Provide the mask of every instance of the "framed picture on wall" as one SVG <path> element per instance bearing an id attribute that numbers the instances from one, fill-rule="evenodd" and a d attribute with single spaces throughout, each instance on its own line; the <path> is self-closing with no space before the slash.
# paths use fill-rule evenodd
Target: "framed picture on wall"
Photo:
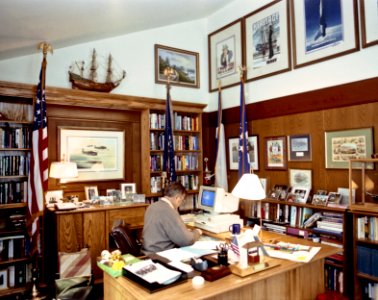
<path id="1" fill-rule="evenodd" d="M 332 131 L 325 132 L 325 142 L 326 164 L 326 168 L 337 169 L 349 169 L 349 159 L 359 159 L 370 158 L 373 153 L 373 128 L 352 129 L 348 130 Z M 367 164 L 367 168 L 373 168 L 373 164 Z"/>
<path id="2" fill-rule="evenodd" d="M 358 25 L 357 18 L 357 0 L 343 1 L 344 0 L 325 1 L 321 0 L 303 1 L 299 1 L 291 0 L 292 4 L 293 28 L 294 52 L 294 68 L 302 67 L 314 63 L 330 59 L 357 51 L 359 47 Z"/>
<path id="3" fill-rule="evenodd" d="M 289 10 L 289 0 L 275 1 L 253 12 L 245 17 L 245 40 L 244 44 L 246 56 L 247 76 L 245 81 L 255 80 L 287 71 L 291 69 L 290 25 Z"/>
<path id="4" fill-rule="evenodd" d="M 248 138 L 247 146 L 248 148 L 249 158 L 250 164 L 254 171 L 255 170 L 259 170 L 259 162 L 258 141 L 258 137 L 257 135 L 253 135 L 249 137 Z M 235 137 L 237 138 L 230 138 L 229 141 L 229 166 L 230 170 L 238 170 L 239 144 L 239 138 Z"/>
<path id="5" fill-rule="evenodd" d="M 76 162 L 78 170 L 78 177 L 67 179 L 61 179 L 61 182 L 96 181 L 101 180 L 124 179 L 124 166 L 125 132 L 122 130 L 110 130 L 78 128 L 66 128 L 62 127 L 58 128 L 60 157 L 70 162 Z"/>
<path id="6" fill-rule="evenodd" d="M 273 137 L 265 137 L 265 169 L 276 170 L 286 170 L 287 166 L 287 159 L 286 140 L 286 136 L 275 136 Z"/>
<path id="7" fill-rule="evenodd" d="M 189 51 L 170 47 L 161 45 L 155 44 L 155 82 L 157 83 L 166 84 L 168 80 L 164 73 L 165 69 L 169 67 L 174 69 L 177 73 L 176 77 L 170 80 L 170 84 L 180 86 L 199 88 L 200 86 L 199 53 Z"/>
<path id="8" fill-rule="evenodd" d="M 238 19 L 208 35 L 208 45 L 209 67 L 209 91 L 212 92 L 217 90 L 219 86 L 225 88 L 237 85 L 240 81 L 239 67 L 243 66 L 242 39 L 242 19 Z"/>
<path id="9" fill-rule="evenodd" d="M 288 150 L 289 161 L 311 161 L 312 159 L 311 148 L 311 139 L 309 134 L 305 134 L 301 135 L 292 135 L 288 137 L 288 144 L 289 152 Z"/>
<path id="10" fill-rule="evenodd" d="M 378 2 L 376 1 L 364 0 L 360 0 L 361 23 L 362 45 L 364 48 L 378 44 Z"/>
<path id="11" fill-rule="evenodd" d="M 312 170 L 298 169 L 290 169 L 289 172 L 289 178 L 290 186 L 293 187 L 305 187 L 311 189 L 312 187 Z"/>

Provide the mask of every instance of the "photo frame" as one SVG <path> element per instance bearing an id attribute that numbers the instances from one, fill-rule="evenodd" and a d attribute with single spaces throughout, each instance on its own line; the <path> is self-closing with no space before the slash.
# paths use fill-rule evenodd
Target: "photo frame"
<path id="1" fill-rule="evenodd" d="M 327 206 L 328 196 L 329 195 L 319 194 L 314 194 L 312 199 L 312 203 L 311 203 L 312 205 L 323 206 Z"/>
<path id="2" fill-rule="evenodd" d="M 311 191 L 312 185 L 312 170 L 296 169 L 289 169 L 289 178 L 290 186 L 295 187 L 302 187 L 309 188 Z"/>
<path id="3" fill-rule="evenodd" d="M 349 159 L 357 159 L 370 158 L 373 153 L 373 127 L 368 128 L 352 129 L 348 130 L 332 131 L 325 132 L 325 142 L 326 164 L 326 168 L 337 169 L 349 169 Z M 367 169 L 372 169 L 374 164 L 367 164 Z"/>
<path id="4" fill-rule="evenodd" d="M 233 22 L 213 32 L 208 35 L 208 46 L 209 68 L 209 92 L 217 91 L 219 87 L 226 88 L 237 85 L 240 81 L 240 76 L 239 69 L 243 64 L 242 30 L 242 19 L 238 19 Z"/>
<path id="5" fill-rule="evenodd" d="M 310 190 L 309 188 L 301 187 L 293 187 L 290 193 L 296 195 L 294 203 L 295 202 L 302 203 L 306 203 L 309 196 Z"/>
<path id="6" fill-rule="evenodd" d="M 5 289 L 9 288 L 8 287 L 8 269 L 3 269 L 5 270 L 0 270 L 0 290 Z"/>
<path id="7" fill-rule="evenodd" d="M 292 135 L 288 136 L 288 157 L 289 161 L 311 161 L 312 159 L 311 142 L 311 138 L 309 134 L 305 134 L 301 135 Z"/>
<path id="8" fill-rule="evenodd" d="M 63 190 L 49 190 L 51 191 L 47 191 L 45 195 L 45 203 L 46 205 L 56 203 L 62 200 L 63 198 Z"/>
<path id="9" fill-rule="evenodd" d="M 299 1 L 291 0 L 292 8 L 293 29 L 294 61 L 294 68 L 298 68 L 304 66 L 351 53 L 359 50 L 359 37 L 357 17 L 357 0 L 345 1 L 340 0 L 334 1 L 322 1 L 318 0 L 310 1 Z"/>
<path id="10" fill-rule="evenodd" d="M 86 200 L 93 200 L 97 197 L 99 196 L 98 191 L 98 187 L 96 186 L 85 186 L 84 188 Z"/>
<path id="11" fill-rule="evenodd" d="M 155 83 L 162 84 L 167 84 L 168 79 L 164 74 L 164 70 L 168 67 L 174 68 L 177 73 L 176 78 L 170 79 L 170 84 L 172 85 L 196 88 L 200 87 L 199 53 L 180 49 L 161 45 L 155 44 L 154 48 L 155 56 Z"/>
<path id="12" fill-rule="evenodd" d="M 276 170 L 286 170 L 287 166 L 287 155 L 286 136 L 275 136 L 273 137 L 265 137 L 265 169 Z"/>
<path id="13" fill-rule="evenodd" d="M 266 5 L 246 16 L 244 24 L 244 41 L 246 64 L 247 70 L 246 81 L 250 81 L 255 80 L 285 72 L 291 69 L 290 25 L 289 8 L 289 0 L 278 0 Z"/>
<path id="14" fill-rule="evenodd" d="M 61 183 L 70 182 L 124 179 L 125 157 L 125 134 L 124 130 L 104 130 L 97 128 L 72 128 L 58 127 L 60 158 L 70 162 L 76 162 L 78 170 L 78 177 L 60 180 Z"/>
<path id="15" fill-rule="evenodd" d="M 136 183 L 121 183 L 120 186 L 122 200 L 126 198 L 128 194 L 135 194 L 136 192 Z"/>
<path id="16" fill-rule="evenodd" d="M 253 135 L 248 137 L 248 142 L 247 144 L 250 162 L 250 164 L 253 170 L 259 170 L 259 152 L 258 135 Z M 230 138 L 229 141 L 229 169 L 232 170 L 238 170 L 238 161 L 239 151 L 238 153 L 239 145 L 239 138 Z"/>
<path id="17" fill-rule="evenodd" d="M 363 48 L 369 47 L 378 44 L 378 13 L 377 15 L 378 7 L 378 3 L 375 1 L 364 0 L 360 0 L 361 26 L 362 44 Z"/>

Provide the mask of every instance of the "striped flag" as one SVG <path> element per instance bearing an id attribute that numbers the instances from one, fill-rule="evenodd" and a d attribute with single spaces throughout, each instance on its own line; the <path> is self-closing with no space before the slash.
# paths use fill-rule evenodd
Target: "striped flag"
<path id="1" fill-rule="evenodd" d="M 216 135 L 217 145 L 216 153 L 215 172 L 215 187 L 222 187 L 226 191 L 228 191 L 227 173 L 226 160 L 225 141 L 224 126 L 222 122 L 222 105 L 221 92 L 221 88 L 219 88 L 218 99 L 218 123 Z"/>
<path id="2" fill-rule="evenodd" d="M 239 172 L 238 173 L 240 179 L 244 173 L 250 173 L 250 167 L 248 151 L 247 145 L 248 141 L 248 129 L 246 117 L 245 101 L 244 96 L 244 83 L 241 79 L 240 88 L 240 120 L 239 135 L 238 168 Z"/>
<path id="3" fill-rule="evenodd" d="M 163 165 L 163 172 L 166 172 L 168 182 L 176 182 L 175 159 L 174 147 L 173 132 L 172 123 L 173 117 L 171 99 L 169 90 L 171 86 L 167 85 L 167 99 L 166 104 L 165 121 L 164 142 Z"/>
<path id="4" fill-rule="evenodd" d="M 35 251 L 40 251 L 39 222 L 39 217 L 43 214 L 44 194 L 48 187 L 48 145 L 47 126 L 46 105 L 44 75 L 46 65 L 46 61 L 44 57 L 40 74 L 40 79 L 37 88 L 37 92 L 34 110 L 34 120 L 32 134 L 32 148 L 28 181 L 28 198 L 29 216 L 28 229 L 31 240 L 30 256 L 37 252 Z"/>
<path id="5" fill-rule="evenodd" d="M 240 253 L 237 239 L 236 235 L 234 235 L 231 241 L 231 246 L 230 246 L 232 251 L 238 256 L 240 256 Z"/>

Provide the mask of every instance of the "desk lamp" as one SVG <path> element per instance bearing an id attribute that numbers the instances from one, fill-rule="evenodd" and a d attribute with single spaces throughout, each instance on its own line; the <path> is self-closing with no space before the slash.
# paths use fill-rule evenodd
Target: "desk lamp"
<path id="1" fill-rule="evenodd" d="M 50 166 L 50 168 L 49 177 L 63 180 L 65 179 L 74 178 L 78 176 L 77 164 L 72 162 L 61 161 L 59 162 L 52 162 Z"/>

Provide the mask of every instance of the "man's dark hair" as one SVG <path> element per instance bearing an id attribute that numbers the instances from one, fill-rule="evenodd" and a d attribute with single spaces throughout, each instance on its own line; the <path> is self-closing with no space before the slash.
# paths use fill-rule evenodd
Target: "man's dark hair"
<path id="1" fill-rule="evenodd" d="M 186 195 L 186 190 L 180 182 L 171 182 L 165 187 L 164 192 L 164 196 L 170 197 L 174 197 L 178 195 Z"/>

